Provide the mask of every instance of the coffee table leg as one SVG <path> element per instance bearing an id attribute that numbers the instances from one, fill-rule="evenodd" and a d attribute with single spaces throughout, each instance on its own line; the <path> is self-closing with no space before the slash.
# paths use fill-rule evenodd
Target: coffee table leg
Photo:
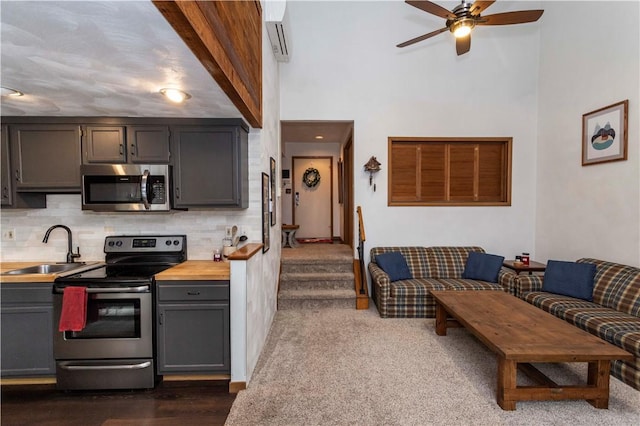
<path id="1" fill-rule="evenodd" d="M 511 399 L 514 395 L 516 387 L 517 363 L 514 361 L 505 359 L 505 358 L 498 356 L 498 369 L 497 373 L 498 377 L 497 386 L 497 403 L 503 410 L 512 411 L 516 409 L 516 401 Z"/>
<path id="2" fill-rule="evenodd" d="M 440 336 L 445 336 L 447 333 L 447 318 L 448 314 L 442 305 L 436 301 L 436 334 Z"/>
<path id="3" fill-rule="evenodd" d="M 588 367 L 588 375 L 587 384 L 596 388 L 600 391 L 601 398 L 588 400 L 586 401 L 596 408 L 603 409 L 607 409 L 608 405 L 610 374 L 610 360 L 601 360 L 599 361 L 589 362 Z"/>

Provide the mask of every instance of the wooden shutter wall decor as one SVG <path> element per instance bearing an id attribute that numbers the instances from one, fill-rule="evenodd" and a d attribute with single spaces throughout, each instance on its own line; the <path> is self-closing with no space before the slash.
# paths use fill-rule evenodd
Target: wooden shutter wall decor
<path id="1" fill-rule="evenodd" d="M 511 202 L 511 166 L 512 138 L 432 138 L 388 137 L 389 164 L 388 185 L 388 206 L 509 206 Z"/>

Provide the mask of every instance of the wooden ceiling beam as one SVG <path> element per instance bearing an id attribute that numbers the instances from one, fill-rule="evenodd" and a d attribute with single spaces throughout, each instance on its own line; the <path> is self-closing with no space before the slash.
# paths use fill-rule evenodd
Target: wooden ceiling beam
<path id="1" fill-rule="evenodd" d="M 179 1 L 153 0 L 154 4 L 242 114 L 252 127 L 262 128 L 262 12 L 259 0 L 247 1 Z"/>

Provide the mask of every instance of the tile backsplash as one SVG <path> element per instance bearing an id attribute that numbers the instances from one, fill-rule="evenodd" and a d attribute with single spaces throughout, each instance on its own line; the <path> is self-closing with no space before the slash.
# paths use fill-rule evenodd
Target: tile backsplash
<path id="1" fill-rule="evenodd" d="M 167 213 L 100 213 L 81 210 L 81 194 L 56 194 L 47 196 L 47 209 L 2 210 L 1 217 L 2 230 L 15 230 L 15 240 L 2 239 L 0 259 L 4 261 L 48 261 L 61 262 L 65 261 L 67 249 L 67 233 L 60 229 L 53 230 L 47 244 L 41 242 L 46 231 L 51 225 L 62 224 L 72 229 L 74 253 L 80 247 L 81 261 L 104 261 L 103 247 L 105 235 L 187 234 L 188 259 L 193 260 L 212 259 L 213 249 L 221 248 L 226 226 L 237 225 L 247 236 L 249 242 L 261 242 L 260 216 L 251 213 L 258 210 L 250 208 L 245 210 L 229 209 L 174 211 Z"/>

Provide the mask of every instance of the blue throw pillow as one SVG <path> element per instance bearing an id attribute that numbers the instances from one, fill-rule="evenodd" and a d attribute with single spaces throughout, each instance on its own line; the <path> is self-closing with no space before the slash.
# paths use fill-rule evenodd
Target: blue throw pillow
<path id="1" fill-rule="evenodd" d="M 405 259 L 401 252 L 388 252 L 376 256 L 375 259 L 376 263 L 388 274 L 391 281 L 394 281 L 413 278 Z"/>
<path id="2" fill-rule="evenodd" d="M 462 278 L 479 280 L 496 283 L 498 282 L 498 276 L 505 257 L 496 255 L 477 252 L 470 252 L 462 276 Z"/>
<path id="3" fill-rule="evenodd" d="M 569 296 L 589 301 L 593 301 L 593 294 L 594 278 L 596 271 L 596 265 L 589 263 L 580 263 L 550 260 L 548 261 L 544 275 L 542 290 L 548 292 Z"/>

